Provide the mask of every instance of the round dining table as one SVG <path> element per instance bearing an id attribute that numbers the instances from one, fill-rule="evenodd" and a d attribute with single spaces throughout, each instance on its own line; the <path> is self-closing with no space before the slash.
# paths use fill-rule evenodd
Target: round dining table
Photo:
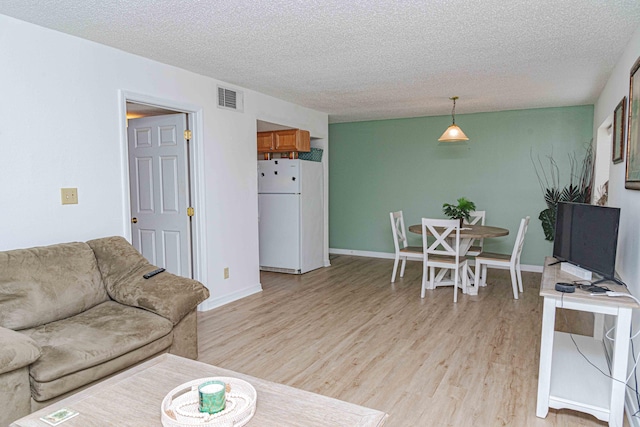
<path id="1" fill-rule="evenodd" d="M 492 226 L 478 225 L 472 225 L 464 224 L 460 231 L 460 239 L 471 239 L 488 238 L 505 236 L 509 234 L 509 230 L 504 228 Z M 420 223 L 409 227 L 409 231 L 418 234 L 422 234 L 422 227 Z"/>
<path id="2" fill-rule="evenodd" d="M 460 253 L 462 256 L 466 255 L 475 239 L 499 237 L 509 235 L 509 229 L 494 226 L 476 225 L 463 224 L 463 226 L 460 230 Z M 471 268 L 471 266 L 467 266 L 467 270 L 469 278 L 469 285 L 466 292 L 471 295 L 477 295 L 478 291 L 474 273 Z M 409 231 L 418 234 L 422 235 L 422 225 L 419 224 L 409 226 Z M 444 276 L 445 271 L 443 269 L 438 275 L 437 281 L 441 282 Z"/>

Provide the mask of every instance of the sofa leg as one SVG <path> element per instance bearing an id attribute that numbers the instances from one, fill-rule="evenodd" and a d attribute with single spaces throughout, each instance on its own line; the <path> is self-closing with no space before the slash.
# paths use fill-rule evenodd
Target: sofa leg
<path id="1" fill-rule="evenodd" d="M 194 309 L 182 319 L 179 323 L 174 326 L 173 333 L 173 342 L 168 353 L 191 359 L 196 360 L 198 356 L 197 331 L 197 310 Z"/>

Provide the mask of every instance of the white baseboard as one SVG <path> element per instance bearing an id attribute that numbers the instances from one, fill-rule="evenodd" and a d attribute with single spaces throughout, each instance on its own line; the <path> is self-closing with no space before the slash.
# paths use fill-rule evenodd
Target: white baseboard
<path id="1" fill-rule="evenodd" d="M 198 307 L 198 311 L 207 311 L 221 306 L 248 296 L 262 291 L 262 288 L 260 284 L 249 287 L 225 296 L 220 298 L 210 298 L 201 303 Z"/>
<path id="2" fill-rule="evenodd" d="M 329 248 L 329 253 L 339 255 L 348 255 L 366 257 L 377 258 L 394 259 L 395 255 L 392 253 L 377 252 L 367 251 L 354 250 L 344 249 L 339 249 Z"/>
<path id="3" fill-rule="evenodd" d="M 394 259 L 396 254 L 392 253 L 366 251 L 343 249 L 330 248 L 329 251 L 330 254 L 342 255 L 346 255 L 366 257 L 375 258 Z M 521 271 L 542 273 L 543 269 L 543 265 L 531 265 L 521 264 Z M 497 268 L 501 268 L 508 269 L 507 267 L 494 267 Z"/>
<path id="4" fill-rule="evenodd" d="M 542 265 L 538 266 L 539 265 L 531 265 L 521 264 L 521 271 L 534 272 L 538 273 L 542 273 L 543 271 L 543 267 Z"/>

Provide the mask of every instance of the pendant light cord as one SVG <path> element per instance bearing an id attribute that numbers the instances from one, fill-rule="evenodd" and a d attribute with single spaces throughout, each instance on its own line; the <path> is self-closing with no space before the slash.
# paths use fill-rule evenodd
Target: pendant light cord
<path id="1" fill-rule="evenodd" d="M 452 120 L 454 126 L 455 124 L 455 106 L 457 97 L 452 97 L 451 100 L 453 100 L 452 116 Z"/>

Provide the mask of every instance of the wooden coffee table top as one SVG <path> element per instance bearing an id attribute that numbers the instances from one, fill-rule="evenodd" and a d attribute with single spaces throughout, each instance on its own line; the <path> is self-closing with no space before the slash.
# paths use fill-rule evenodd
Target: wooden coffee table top
<path id="1" fill-rule="evenodd" d="M 257 406 L 255 414 L 246 426 L 303 426 L 307 427 L 318 426 L 354 426 L 371 427 L 384 425 L 387 413 L 276 383 L 260 379 L 214 366 L 168 354 L 157 357 L 14 422 L 10 427 L 41 427 L 49 426 L 38 418 L 61 408 L 67 408 L 79 411 L 79 415 L 62 423 L 60 427 L 102 427 L 106 425 L 129 426 L 161 426 L 160 409 L 163 398 L 175 387 L 195 379 L 216 376 L 235 377 L 249 382 L 257 390 Z"/>

